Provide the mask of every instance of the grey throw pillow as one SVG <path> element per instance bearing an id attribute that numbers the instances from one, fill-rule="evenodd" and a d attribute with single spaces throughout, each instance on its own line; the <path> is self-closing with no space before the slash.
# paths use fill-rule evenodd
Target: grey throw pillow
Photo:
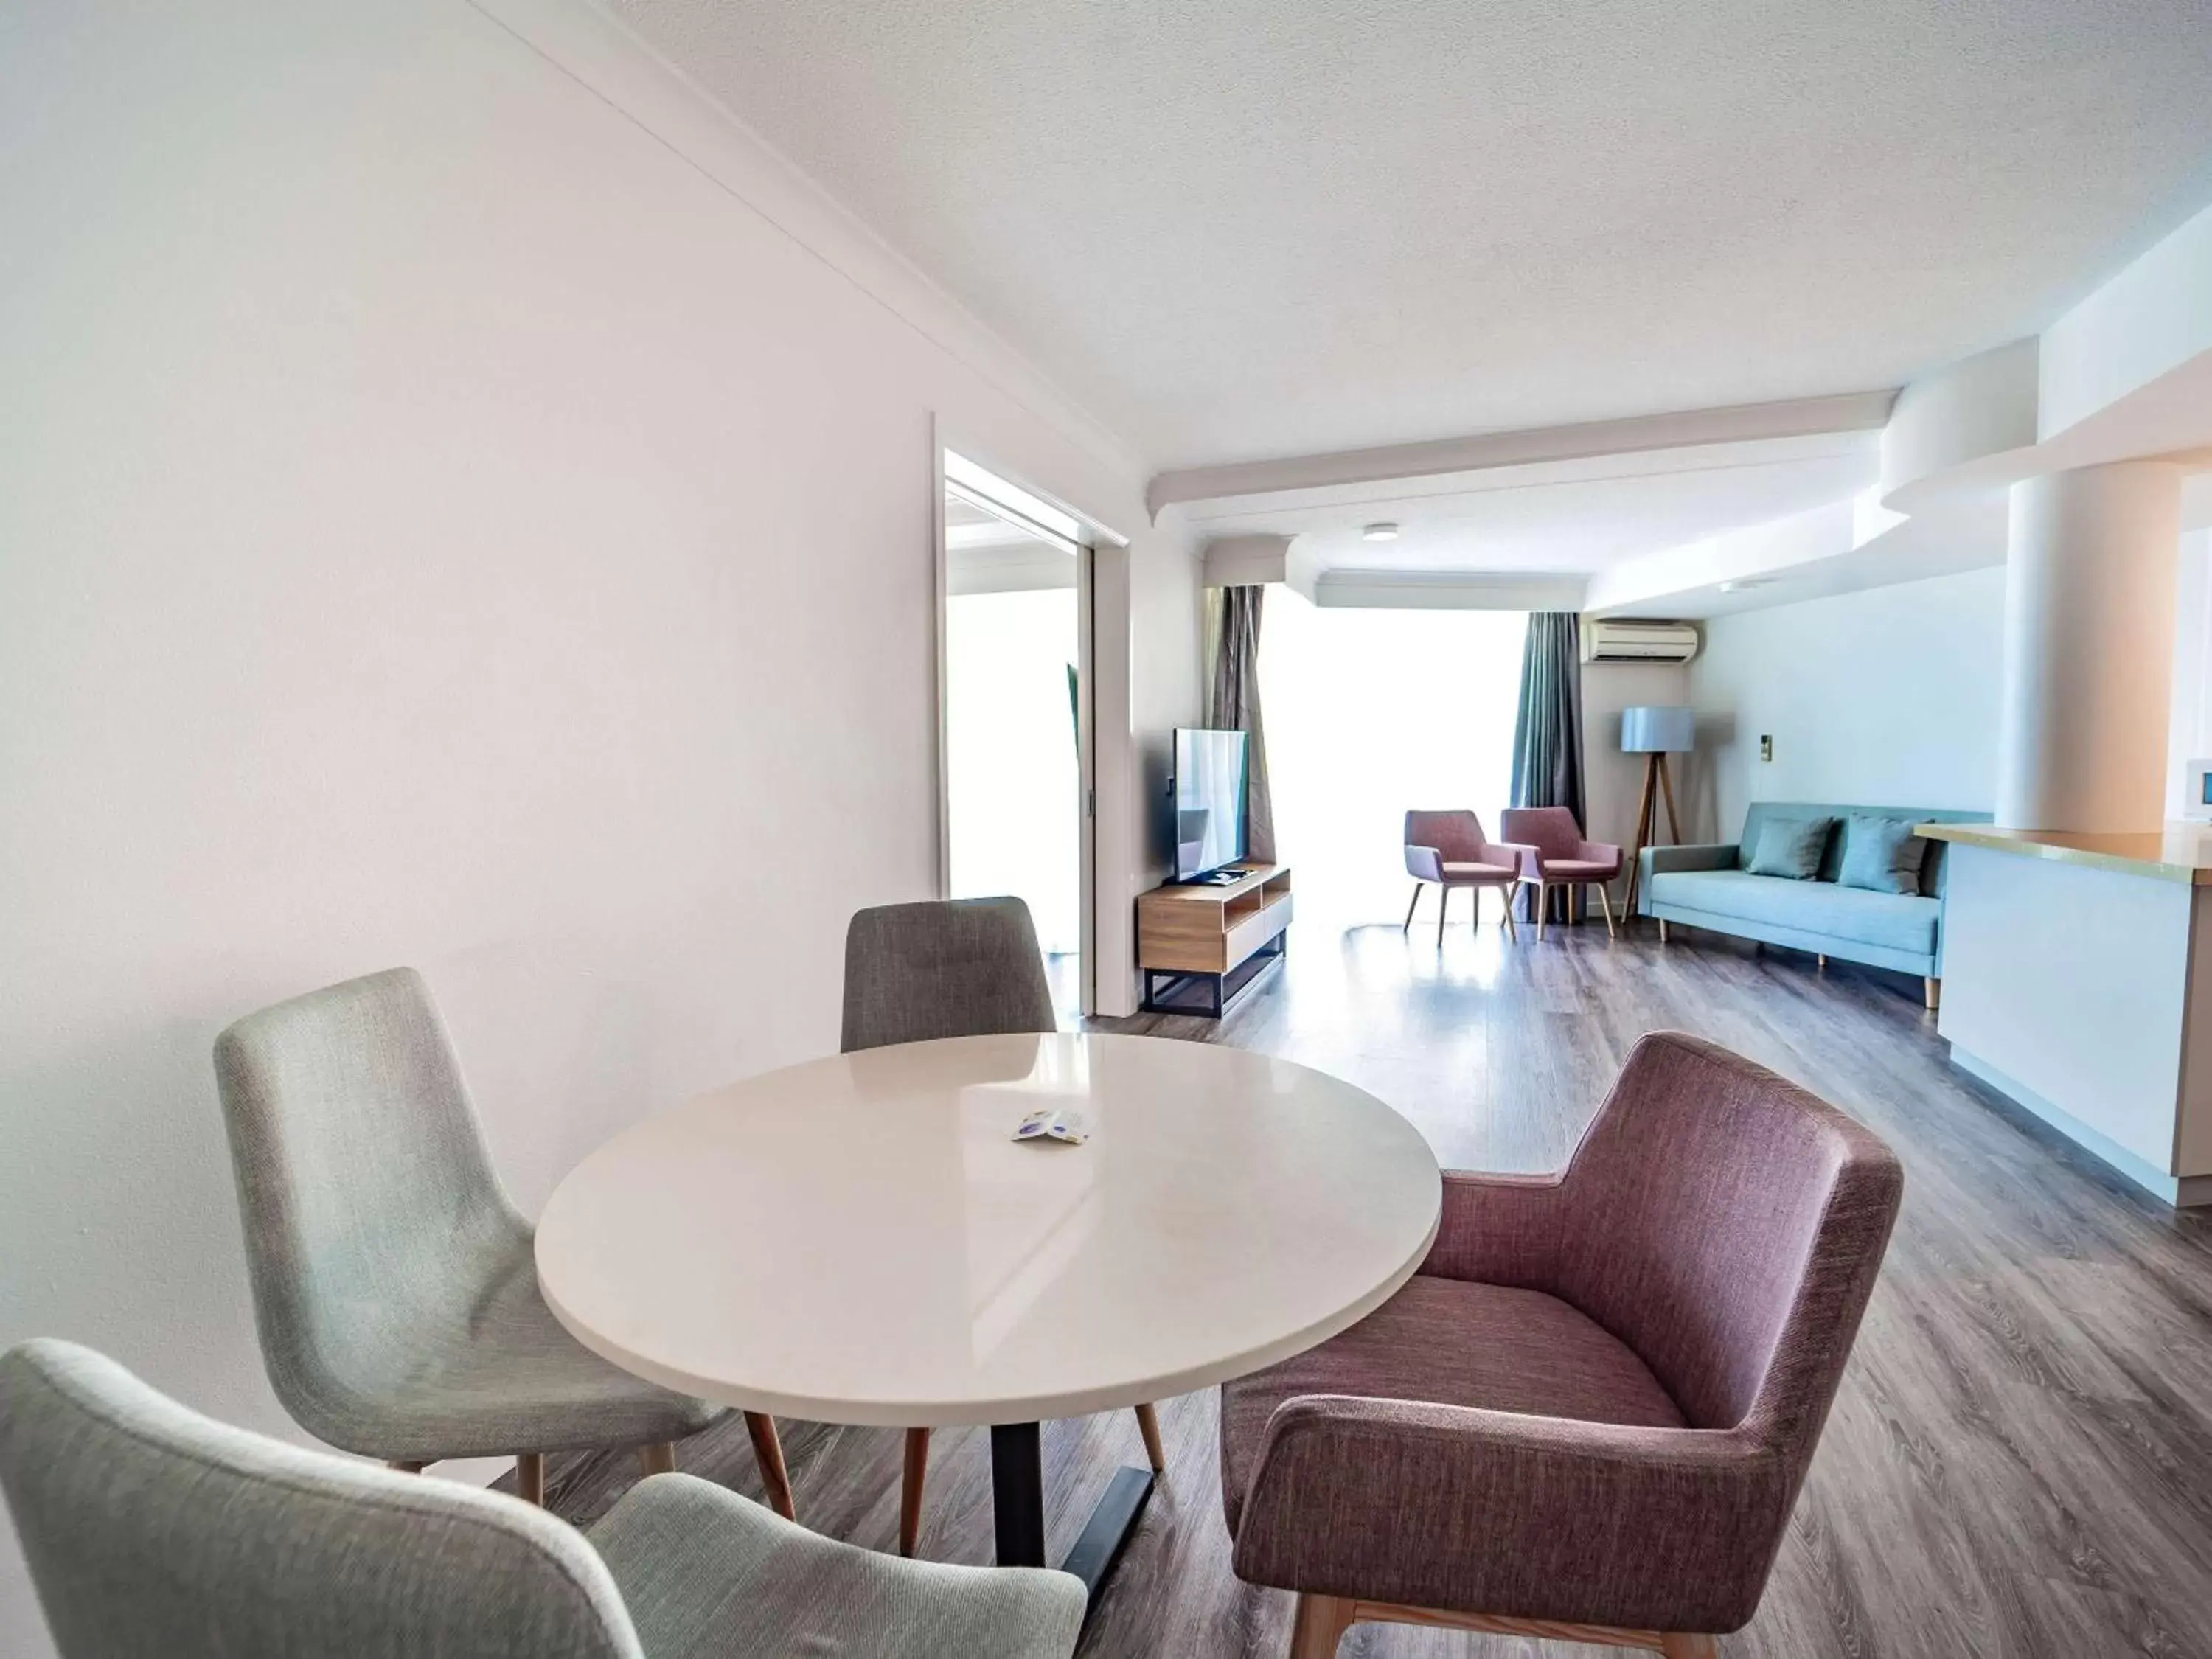
<path id="1" fill-rule="evenodd" d="M 1918 894 L 1928 842 L 1914 834 L 1911 821 L 1853 813 L 1845 820 L 1838 884 L 1893 894 Z"/>
<path id="2" fill-rule="evenodd" d="M 1753 851 L 1747 873 L 1799 880 L 1816 878 L 1834 818 L 1822 817 L 1771 819 L 1765 823 Z"/>

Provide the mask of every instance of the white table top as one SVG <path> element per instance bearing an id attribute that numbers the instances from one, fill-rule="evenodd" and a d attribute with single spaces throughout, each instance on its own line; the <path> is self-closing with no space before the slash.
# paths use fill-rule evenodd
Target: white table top
<path id="1" fill-rule="evenodd" d="M 537 1231 L 537 1267 L 547 1303 L 580 1342 L 633 1373 L 718 1403 L 827 1421 L 889 1426 L 1006 1423 L 1063 1418 L 1170 1396 L 1245 1374 L 1326 1340 L 1388 1299 L 1424 1258 L 1439 1221 L 1441 1182 L 1433 1153 L 1405 1118 L 1352 1085 L 1285 1060 L 1218 1046 L 1144 1037 L 1059 1033 L 905 1044 L 801 1064 L 725 1088 L 633 1127 L 590 1156 L 554 1193 Z M 1042 1104 L 1084 1112 L 1092 1132 L 1084 1146 L 1012 1142 L 1019 1119 Z"/>

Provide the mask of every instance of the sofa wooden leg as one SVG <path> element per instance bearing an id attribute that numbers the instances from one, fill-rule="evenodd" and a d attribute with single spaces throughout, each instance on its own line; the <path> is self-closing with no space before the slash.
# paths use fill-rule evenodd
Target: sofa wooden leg
<path id="1" fill-rule="evenodd" d="M 516 1455 L 516 1495 L 525 1502 L 542 1508 L 544 1502 L 544 1458 L 543 1453 L 522 1453 Z"/>
<path id="2" fill-rule="evenodd" d="M 1667 945 L 1668 937 L 1667 920 L 1660 917 L 1657 921 L 1658 939 L 1662 945 Z"/>
<path id="3" fill-rule="evenodd" d="M 1816 966 L 1820 970 L 1825 971 L 1828 964 L 1828 957 L 1823 954 L 1816 954 Z"/>
<path id="4" fill-rule="evenodd" d="M 1662 1636 L 1662 1653 L 1665 1659 L 1718 1659 L 1719 1650 L 1717 1639 L 1710 1634 L 1669 1632 Z"/>
<path id="5" fill-rule="evenodd" d="M 1334 1659 L 1340 1640 L 1353 1621 L 1355 1603 L 1350 1599 L 1301 1593 L 1298 1597 L 1288 1659 Z"/>
<path id="6" fill-rule="evenodd" d="M 1936 1011 L 1940 1010 L 1941 993 L 1941 979 L 1934 976 L 1927 976 L 1923 978 L 1924 1004 L 1929 1011 Z"/>
<path id="7" fill-rule="evenodd" d="M 658 1442 L 641 1445 L 637 1449 L 642 1475 L 648 1478 L 655 1474 L 675 1472 L 676 1467 L 674 1445 L 672 1442 Z"/>

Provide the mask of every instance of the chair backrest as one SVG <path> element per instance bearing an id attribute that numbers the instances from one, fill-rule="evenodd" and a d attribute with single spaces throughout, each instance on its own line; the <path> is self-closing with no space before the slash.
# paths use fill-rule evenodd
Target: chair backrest
<path id="1" fill-rule="evenodd" d="M 210 1420 L 169 1400 L 104 1357 L 68 1343 L 42 1338 L 0 1354 L 0 1478 L 47 1622 L 63 1659 L 415 1659 L 430 1654 L 486 1659 L 640 1659 L 639 1644 L 613 1579 L 588 1542 L 562 1522 L 520 1502 L 458 1483 L 406 1475 L 290 1446 Z"/>
<path id="2" fill-rule="evenodd" d="M 482 1277 L 466 1268 L 530 1237 L 494 1173 L 453 1048 L 419 974 L 404 967 L 327 988 L 242 1018 L 217 1037 L 214 1060 L 228 1130 L 264 1359 L 277 1395 L 300 1423 L 328 1443 L 383 1455 L 362 1424 L 362 1401 L 377 1398 L 429 1333 L 466 1325 Z"/>
<path id="3" fill-rule="evenodd" d="M 1052 1031 L 1057 1024 L 1053 1002 L 1030 911 L 1018 896 L 900 903 L 858 910 L 850 921 L 846 945 L 842 1049 L 848 1053 L 895 1043 L 967 1036 Z"/>
<path id="4" fill-rule="evenodd" d="M 1545 857 L 1571 859 L 1582 842 L 1582 832 L 1571 809 L 1561 806 L 1507 808 L 1501 812 L 1501 838 L 1505 842 L 1534 847 Z"/>
<path id="5" fill-rule="evenodd" d="M 1715 1045 L 1676 1032 L 1641 1038 L 1570 1164 L 1562 1196 L 1565 1235 L 1559 1243 L 1557 1291 L 1642 1357 L 1696 1429 L 1747 1428 L 1773 1446 L 1801 1480 L 1837 1389 L 1901 1200 L 1902 1170 L 1888 1146 L 1855 1121 L 1777 1074 Z"/>
<path id="6" fill-rule="evenodd" d="M 1483 848 L 1489 843 L 1476 813 L 1465 810 L 1413 810 L 1406 813 L 1404 845 L 1434 848 L 1446 862 L 1481 862 Z"/>

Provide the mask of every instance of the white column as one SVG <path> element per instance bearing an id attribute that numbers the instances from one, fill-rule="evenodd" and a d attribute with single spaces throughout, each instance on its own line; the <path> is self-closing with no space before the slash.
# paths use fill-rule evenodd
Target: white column
<path id="1" fill-rule="evenodd" d="M 2039 830 L 2116 832 L 2155 830 L 2163 823 L 2173 656 L 2181 474 L 2167 463 L 2130 461 L 2044 476 L 2014 484 L 2011 492 L 1996 816 L 1999 825 Z"/>

